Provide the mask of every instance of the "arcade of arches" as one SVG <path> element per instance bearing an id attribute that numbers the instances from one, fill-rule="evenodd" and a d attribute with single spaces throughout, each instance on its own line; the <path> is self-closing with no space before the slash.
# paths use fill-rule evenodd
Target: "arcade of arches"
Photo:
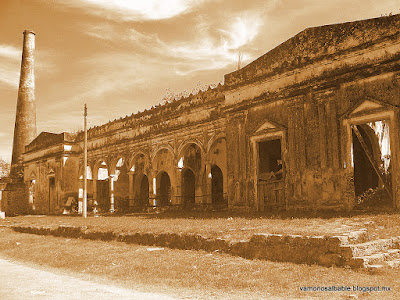
<path id="1" fill-rule="evenodd" d="M 88 166 L 88 173 L 95 175 L 88 177 L 88 209 L 96 207 L 99 211 L 140 211 L 150 207 L 174 207 L 182 209 L 192 209 L 196 207 L 227 207 L 226 160 L 226 143 L 224 138 L 218 138 L 209 148 L 208 154 L 203 150 L 203 146 L 193 142 L 188 143 L 176 151 L 168 147 L 162 147 L 155 150 L 153 155 L 148 155 L 144 152 L 138 153 L 131 156 L 120 157 L 116 159 L 100 159 L 95 162 L 92 167 Z"/>

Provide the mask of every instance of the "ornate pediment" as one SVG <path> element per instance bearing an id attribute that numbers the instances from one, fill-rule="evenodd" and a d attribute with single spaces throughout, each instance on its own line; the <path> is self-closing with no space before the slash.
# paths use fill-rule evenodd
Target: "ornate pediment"
<path id="1" fill-rule="evenodd" d="M 362 102 L 359 106 L 355 108 L 351 114 L 354 114 L 362 112 L 369 111 L 381 108 L 383 108 L 383 106 L 382 105 L 372 101 L 367 100 L 367 101 Z"/>
<path id="2" fill-rule="evenodd" d="M 396 107 L 390 104 L 379 101 L 375 99 L 369 98 L 368 98 L 361 101 L 360 101 L 348 109 L 346 113 L 342 115 L 341 119 L 360 115 L 364 115 L 371 114 L 382 111 L 395 109 Z"/>
<path id="3" fill-rule="evenodd" d="M 265 132 L 274 131 L 278 131 L 286 129 L 287 128 L 282 125 L 281 125 L 269 120 L 264 120 L 264 122 L 255 129 L 254 134 L 258 135 L 259 134 Z"/>
<path id="4" fill-rule="evenodd" d="M 266 130 L 272 129 L 276 129 L 277 127 L 273 124 L 272 123 L 267 121 L 268 122 L 263 123 L 261 126 L 260 125 L 256 131 L 256 133 L 259 132 Z"/>
<path id="5" fill-rule="evenodd" d="M 31 180 L 36 179 L 36 175 L 34 171 L 33 170 L 30 174 L 29 179 Z"/>

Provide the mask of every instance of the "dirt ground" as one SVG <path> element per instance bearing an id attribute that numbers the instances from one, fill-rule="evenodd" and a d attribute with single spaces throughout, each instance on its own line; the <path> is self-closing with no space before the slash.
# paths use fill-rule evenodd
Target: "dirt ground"
<path id="1" fill-rule="evenodd" d="M 367 228 L 370 233 L 380 237 L 393 234 L 398 236 L 400 220 L 397 214 L 347 218 L 313 219 L 238 218 L 234 217 L 218 218 L 160 218 L 152 216 L 92 217 L 85 220 L 80 217 L 47 217 L 33 216 L 10 218 L 0 221 L 0 257 L 52 272 L 62 272 L 74 277 L 104 284 L 109 284 L 145 293 L 156 293 L 182 299 L 350 299 L 400 299 L 399 270 L 390 269 L 371 274 L 364 271 L 332 267 L 328 268 L 314 265 L 300 265 L 259 260 L 249 260 L 224 254 L 141 246 L 116 242 L 94 241 L 17 233 L 6 227 L 11 224 L 33 224 L 50 226 L 69 225 L 81 225 L 118 230 L 148 232 L 191 232 L 214 236 L 222 236 L 231 235 L 237 238 L 247 237 L 255 232 L 324 234 L 363 228 Z M 348 287 L 350 291 L 310 291 L 310 289 L 329 288 Z M 371 291 L 371 287 L 390 287 L 390 291 Z M 309 291 L 301 291 L 306 286 Z"/>
<path id="2" fill-rule="evenodd" d="M 3 272 L 0 272 L 0 289 L 2 294 L 1 299 L 7 300 L 28 299 L 89 299 L 139 299 L 148 300 L 153 299 L 168 300 L 175 299 L 172 297 L 155 293 L 144 293 L 108 284 L 103 284 L 82 279 L 69 275 L 43 269 L 30 267 L 22 263 L 18 263 L 3 259 L 0 259 L 0 268 Z"/>

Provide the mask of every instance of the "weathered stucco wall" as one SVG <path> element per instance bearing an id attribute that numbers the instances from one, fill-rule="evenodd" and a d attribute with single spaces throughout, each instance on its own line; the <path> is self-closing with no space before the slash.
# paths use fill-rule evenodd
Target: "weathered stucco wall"
<path id="1" fill-rule="evenodd" d="M 148 182 L 147 205 L 152 205 L 162 189 L 160 185 L 160 174 L 165 171 L 169 176 L 171 205 L 183 205 L 184 173 L 189 168 L 195 175 L 195 203 L 203 207 L 213 203 L 211 171 L 214 165 L 221 168 L 224 198 L 227 206 L 250 210 L 279 209 L 351 209 L 354 204 L 354 174 L 351 126 L 376 120 L 387 119 L 391 132 L 393 196 L 395 205 L 399 206 L 400 192 L 398 188 L 400 165 L 396 156 L 399 149 L 399 100 L 400 16 L 395 16 L 307 29 L 242 69 L 225 76 L 225 85 L 163 105 L 90 129 L 88 147 L 89 164 L 94 179 L 89 181 L 91 196 L 96 199 L 97 174 L 100 167 L 107 169 L 110 201 L 129 203 L 129 209 L 143 204 L 142 180 L 146 175 Z M 25 180 L 30 180 L 29 175 L 35 168 L 40 182 L 37 192 L 39 206 L 44 212 L 48 204 L 54 212 L 66 196 L 78 190 L 78 174 L 82 175 L 82 163 L 83 133 L 79 133 L 73 141 L 65 134 L 62 140 L 65 145 L 72 145 L 71 149 L 57 149 L 55 142 L 46 144 L 42 134 L 27 148 Z M 279 141 L 280 152 L 275 149 L 274 171 L 261 174 L 260 145 L 271 145 L 269 141 Z M 54 171 L 57 200 L 53 205 L 49 199 L 49 169 Z M 121 158 L 125 162 L 119 167 L 124 170 L 116 180 L 117 163 Z M 69 150 L 76 158 L 62 159 Z M 200 154 L 189 159 L 188 149 Z"/>

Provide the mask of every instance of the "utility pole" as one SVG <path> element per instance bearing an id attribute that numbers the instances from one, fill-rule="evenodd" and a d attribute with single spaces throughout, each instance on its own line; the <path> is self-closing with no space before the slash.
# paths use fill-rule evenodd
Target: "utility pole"
<path id="1" fill-rule="evenodd" d="M 87 107 L 85 103 L 84 108 L 84 166 L 83 179 L 84 183 L 83 200 L 83 217 L 86 218 L 87 216 Z"/>

